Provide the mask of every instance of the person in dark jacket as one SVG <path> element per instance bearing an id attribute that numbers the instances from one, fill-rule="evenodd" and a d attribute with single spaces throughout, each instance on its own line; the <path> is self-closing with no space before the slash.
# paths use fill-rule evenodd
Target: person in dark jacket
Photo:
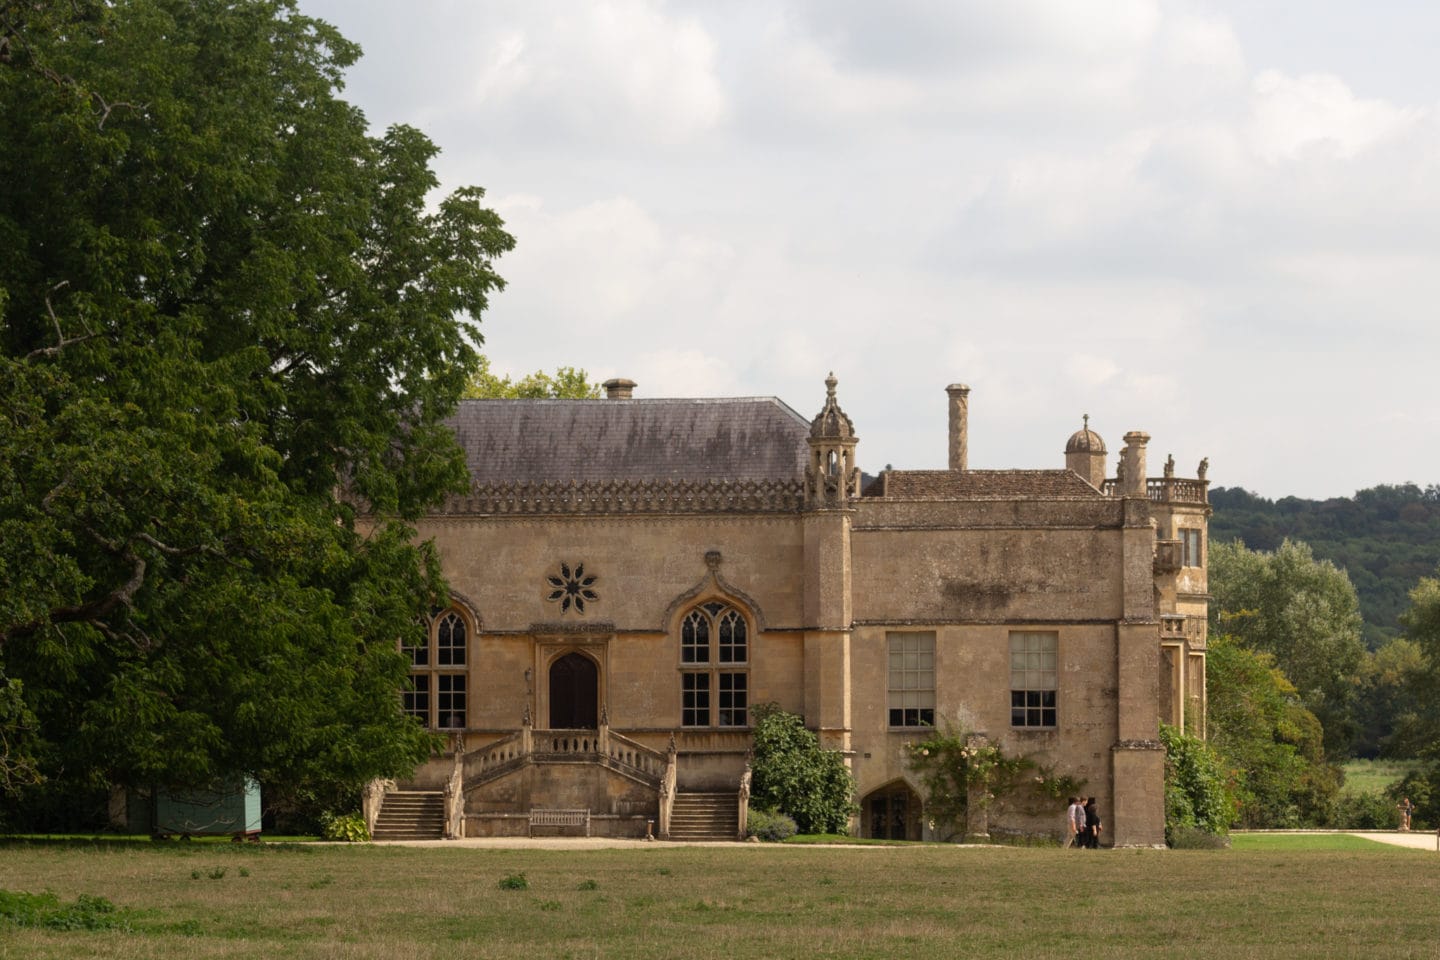
<path id="1" fill-rule="evenodd" d="M 1084 808 L 1085 818 L 1085 828 L 1084 847 L 1091 849 L 1099 849 L 1099 838 L 1103 828 L 1095 797 L 1091 796 L 1087 800 Z"/>

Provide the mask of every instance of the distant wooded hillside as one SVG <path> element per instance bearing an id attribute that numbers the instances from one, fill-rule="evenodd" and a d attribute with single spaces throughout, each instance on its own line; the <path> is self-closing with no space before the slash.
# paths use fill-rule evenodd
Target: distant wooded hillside
<path id="1" fill-rule="evenodd" d="M 1440 563 L 1440 486 L 1386 485 L 1360 491 L 1352 498 L 1336 498 L 1319 501 L 1288 497 L 1274 501 L 1256 496 L 1240 488 L 1216 488 L 1209 491 L 1214 514 L 1210 522 L 1211 540 L 1242 540 L 1250 549 L 1272 551 L 1286 538 L 1308 542 L 1317 558 L 1328 559 L 1346 570 L 1358 593 L 1365 624 L 1365 640 L 1372 649 L 1400 633 L 1398 617 L 1408 607 L 1408 593 L 1422 576 L 1436 576 Z"/>

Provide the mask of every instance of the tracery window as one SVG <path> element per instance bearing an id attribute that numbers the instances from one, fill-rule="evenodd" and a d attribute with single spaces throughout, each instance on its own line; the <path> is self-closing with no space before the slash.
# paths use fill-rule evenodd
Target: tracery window
<path id="1" fill-rule="evenodd" d="M 402 694 L 403 710 L 427 728 L 444 730 L 465 729 L 467 714 L 467 666 L 469 630 L 466 618 L 454 608 L 438 612 L 429 622 L 421 644 L 404 648 L 411 658 L 411 670 L 408 687 Z"/>
<path id="2" fill-rule="evenodd" d="M 740 611 L 720 601 L 709 601 L 689 611 L 681 620 L 680 650 L 682 727 L 748 727 L 748 663 L 749 643 L 747 622 Z"/>

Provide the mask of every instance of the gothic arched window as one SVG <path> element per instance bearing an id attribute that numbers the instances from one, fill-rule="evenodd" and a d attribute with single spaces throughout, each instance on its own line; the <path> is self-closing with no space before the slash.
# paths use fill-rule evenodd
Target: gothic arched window
<path id="1" fill-rule="evenodd" d="M 748 727 L 748 695 L 749 629 L 746 619 L 739 610 L 720 601 L 709 601 L 692 609 L 682 618 L 680 626 L 681 722 L 685 727 Z"/>
<path id="2" fill-rule="evenodd" d="M 450 608 L 436 613 L 429 622 L 422 645 L 404 647 L 412 660 L 408 687 L 402 695 L 404 710 L 429 729 L 452 730 L 465 728 L 467 713 L 467 668 L 470 631 L 466 617 L 458 609 Z"/>

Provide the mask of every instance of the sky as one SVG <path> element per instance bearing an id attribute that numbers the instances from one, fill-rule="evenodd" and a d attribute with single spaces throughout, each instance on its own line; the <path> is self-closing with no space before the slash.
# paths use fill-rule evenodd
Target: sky
<path id="1" fill-rule="evenodd" d="M 1129 430 L 1149 432 L 1150 475 L 1172 454 L 1182 477 L 1208 456 L 1212 486 L 1242 487 L 1265 497 L 1332 498 L 1384 483 L 1440 484 L 1440 405 L 1431 373 L 1440 358 L 1440 175 L 1439 4 L 1338 0 L 1005 0 L 299 0 L 301 12 L 328 21 L 365 49 L 344 90 L 379 133 L 395 122 L 416 125 L 436 143 L 442 190 L 480 185 L 518 243 L 497 265 L 507 284 L 480 321 L 493 370 L 514 375 L 566 365 L 637 382 L 635 397 L 777 396 L 808 418 L 820 411 L 832 370 L 866 471 L 946 467 L 946 384 L 969 384 L 971 468 L 1062 468 L 1064 443 L 1086 414 L 1116 460 Z"/>

